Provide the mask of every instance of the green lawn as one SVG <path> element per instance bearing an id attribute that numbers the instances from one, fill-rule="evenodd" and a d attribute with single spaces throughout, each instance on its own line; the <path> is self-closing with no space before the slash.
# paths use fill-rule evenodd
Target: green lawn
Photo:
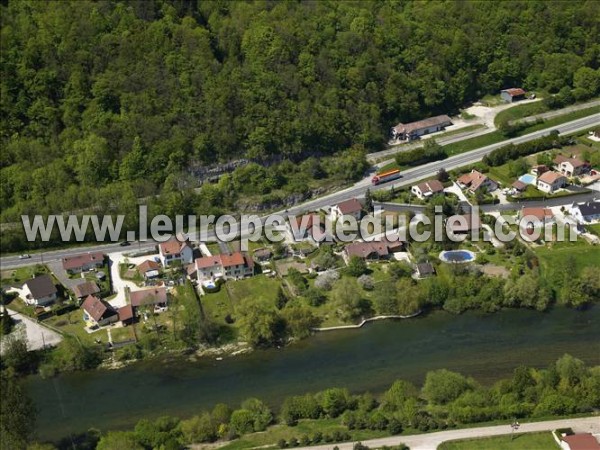
<path id="1" fill-rule="evenodd" d="M 600 267 L 600 252 L 597 247 L 590 245 L 582 238 L 579 236 L 577 242 L 565 242 L 549 244 L 535 249 L 535 252 L 538 256 L 543 267 L 568 267 L 570 272 L 574 275 L 578 273 L 584 268 L 590 266 L 596 266 Z"/>
<path id="2" fill-rule="evenodd" d="M 348 431 L 347 427 L 341 425 L 341 421 L 338 417 L 337 419 L 303 420 L 299 421 L 298 425 L 293 427 L 279 424 L 268 428 L 266 432 L 248 434 L 237 440 L 236 440 L 225 446 L 220 448 L 224 450 L 232 450 L 252 448 L 267 446 L 276 446 L 278 441 L 281 439 L 289 440 L 292 436 L 300 440 L 303 435 L 312 438 L 316 432 L 320 432 L 324 435 L 330 435 L 337 431 L 344 433 L 348 432 L 351 436 L 351 440 L 358 441 L 387 436 L 390 434 L 385 431 L 357 430 Z"/>
<path id="3" fill-rule="evenodd" d="M 600 236 L 600 223 L 598 224 L 586 225 L 585 228 L 592 233 L 598 236 Z"/>
<path id="4" fill-rule="evenodd" d="M 498 124 L 504 121 L 510 121 L 517 120 L 534 115 L 536 115 L 548 111 L 548 107 L 541 101 L 530 103 L 518 105 L 515 106 L 502 111 L 497 114 L 494 120 L 495 125 L 498 126 Z"/>
<path id="5" fill-rule="evenodd" d="M 451 156 L 500 142 L 507 139 L 507 138 L 498 131 L 494 131 L 480 136 L 443 146 L 445 151 L 448 156 Z"/>
<path id="6" fill-rule="evenodd" d="M 544 450 L 561 449 L 554 440 L 550 432 L 540 432 L 538 433 L 515 434 L 514 439 L 509 435 L 486 438 L 452 441 L 445 442 L 438 447 L 438 450 Z"/>
<path id="7" fill-rule="evenodd" d="M 517 136 L 522 136 L 529 133 L 543 129 L 550 128 L 564 123 L 582 118 L 591 115 L 596 114 L 600 112 L 600 105 L 595 107 L 589 108 L 561 115 L 527 127 L 517 133 Z"/>

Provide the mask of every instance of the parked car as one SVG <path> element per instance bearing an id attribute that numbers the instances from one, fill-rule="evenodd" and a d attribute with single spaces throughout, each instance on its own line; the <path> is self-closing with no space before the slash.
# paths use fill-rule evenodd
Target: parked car
<path id="1" fill-rule="evenodd" d="M 119 245 L 123 247 L 125 246 L 129 246 L 132 244 L 128 241 L 124 241 L 119 244 Z"/>
<path id="2" fill-rule="evenodd" d="M 19 259 L 28 259 L 32 257 L 28 254 L 21 254 L 20 256 L 19 254 Z"/>

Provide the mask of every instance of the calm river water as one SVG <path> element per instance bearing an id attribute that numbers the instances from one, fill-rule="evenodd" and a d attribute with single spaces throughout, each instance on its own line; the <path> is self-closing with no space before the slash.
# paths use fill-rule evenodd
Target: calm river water
<path id="1" fill-rule="evenodd" d="M 489 315 L 468 313 L 458 316 L 437 312 L 415 319 L 371 323 L 361 329 L 321 333 L 288 348 L 259 351 L 218 361 L 209 359 L 193 362 L 181 359 L 162 362 L 146 361 L 118 370 L 104 370 L 65 374 L 52 379 L 43 379 L 37 376 L 28 378 L 24 383 L 39 411 L 37 436 L 41 439 L 56 439 L 94 427 L 103 430 L 129 427 L 142 417 L 155 417 L 166 414 L 186 417 L 210 408 L 219 401 L 233 405 L 250 396 L 257 396 L 276 407 L 284 396 L 315 391 L 334 386 L 344 386 L 355 392 L 370 391 L 376 393 L 383 391 L 396 379 L 403 378 L 420 384 L 428 370 L 446 368 L 470 375 L 486 384 L 509 374 L 519 363 L 543 368 L 565 353 L 569 353 L 591 364 L 600 365 L 600 306 L 584 312 L 557 307 L 546 313 L 524 310 L 509 310 Z"/>

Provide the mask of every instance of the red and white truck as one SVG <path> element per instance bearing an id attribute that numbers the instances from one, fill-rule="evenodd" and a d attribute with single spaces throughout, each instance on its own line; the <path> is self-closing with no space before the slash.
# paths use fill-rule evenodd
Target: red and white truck
<path id="1" fill-rule="evenodd" d="M 373 185 L 377 185 L 383 183 L 397 179 L 401 177 L 400 169 L 393 169 L 375 175 L 371 181 Z"/>

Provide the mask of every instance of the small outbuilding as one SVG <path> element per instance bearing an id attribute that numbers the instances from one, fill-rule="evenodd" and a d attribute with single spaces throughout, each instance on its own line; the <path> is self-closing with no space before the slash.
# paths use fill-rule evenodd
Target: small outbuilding
<path id="1" fill-rule="evenodd" d="M 523 89 L 519 88 L 510 88 L 501 90 L 501 97 L 506 103 L 511 103 L 516 101 L 525 99 L 526 93 Z"/>

